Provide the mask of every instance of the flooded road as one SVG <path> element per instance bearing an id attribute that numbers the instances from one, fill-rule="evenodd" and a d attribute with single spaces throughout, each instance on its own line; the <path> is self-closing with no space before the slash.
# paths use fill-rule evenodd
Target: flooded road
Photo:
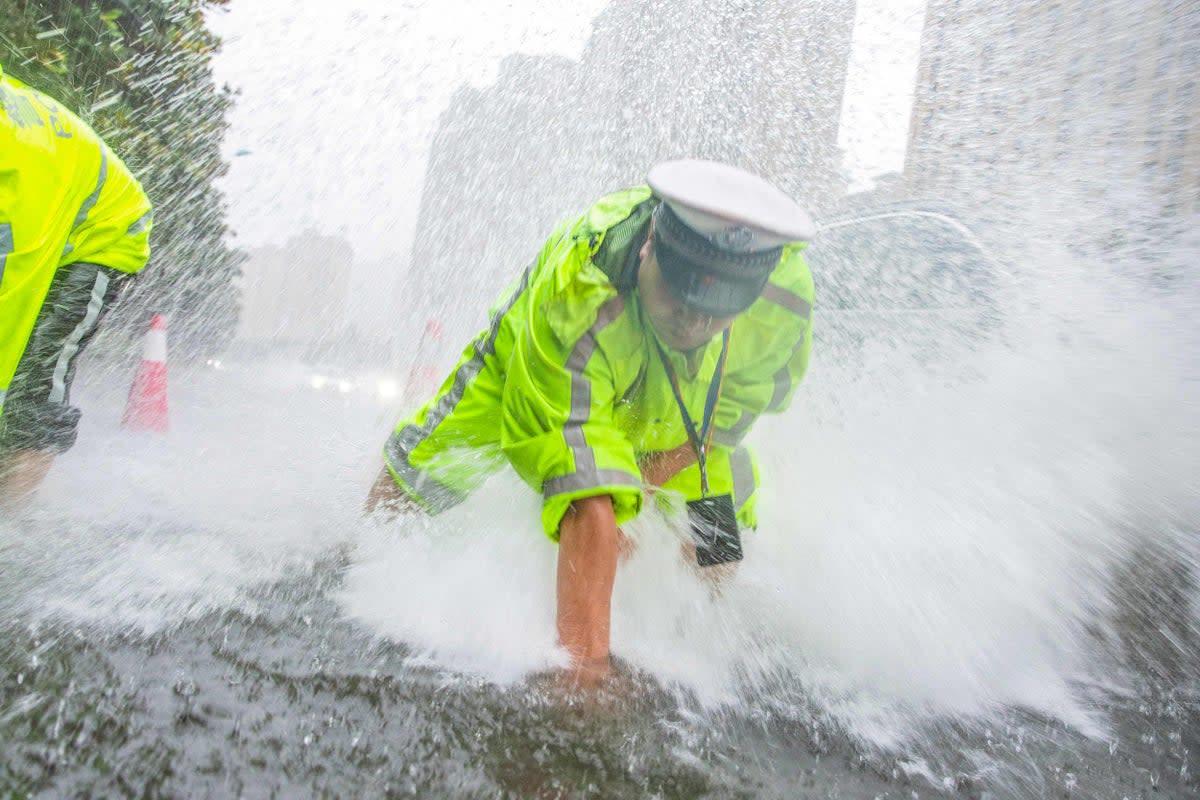
<path id="1" fill-rule="evenodd" d="M 171 432 L 162 438 L 118 429 L 130 374 L 100 360 L 82 364 L 72 398 L 85 413 L 78 445 L 58 460 L 30 507 L 0 519 L 0 797 L 959 798 L 1200 798 L 1200 340 L 1193 160 L 1197 13 L 1172 2 L 1134 18 L 1115 4 L 1006 4 L 821 2 L 508 4 L 487 11 L 442 2 L 309 7 L 290 2 L 236 3 L 210 20 L 229 48 L 215 75 L 242 94 L 227 120 L 222 99 L 212 120 L 185 116 L 154 135 L 182 143 L 204 122 L 215 137 L 189 170 L 209 180 L 227 165 L 213 154 L 228 121 L 228 209 L 218 193 L 159 204 L 183 232 L 162 259 L 190 258 L 187 282 L 149 270 L 161 292 L 132 297 L 131 315 L 153 300 L 191 326 L 190 348 L 210 346 L 201 329 L 237 338 L 245 351 L 171 368 Z M 559 685 L 554 613 L 556 548 L 540 531 L 538 496 L 507 473 L 437 519 L 364 520 L 361 508 L 389 428 L 444 376 L 487 305 L 559 221 L 663 158 L 685 154 L 771 165 L 826 224 L 808 251 L 816 287 L 812 365 L 787 415 L 760 420 L 749 435 L 764 474 L 759 521 L 735 578 L 716 588 L 679 559 L 681 524 L 650 508 L 624 530 L 638 546 L 618 572 L 611 627 L 617 677 L 600 694 L 572 695 Z M 205 240 L 188 238 L 193 215 L 254 251 L 237 283 L 232 249 L 219 276 Z M 342 352 L 368 353 L 374 372 L 312 362 Z M 899 211 L 893 206 L 958 197 L 970 211 Z M 63 33 L 46 18 L 29 28 L 31 42 L 54 46 Z M 148 98 L 154 116 L 194 93 Z M 869 195 L 843 198 L 848 176 Z M 216 317 L 198 299 L 224 298 Z"/>
<path id="2" fill-rule="evenodd" d="M 851 478 L 827 439 L 825 471 L 794 467 L 797 482 L 810 487 L 810 518 L 783 536 L 768 529 L 794 513 L 782 491 L 738 578 L 717 596 L 677 561 L 668 522 L 651 514 L 633 529 L 642 546 L 619 576 L 613 627 L 619 677 L 603 696 L 572 697 L 554 682 L 553 547 L 536 531 L 536 497 L 501 478 L 466 509 L 399 528 L 361 520 L 359 506 L 373 466 L 369 454 L 393 414 L 373 397 L 311 390 L 302 366 L 245 364 L 175 375 L 173 430 L 164 441 L 114 431 L 123 398 L 116 378 L 102 375 L 81 390 L 89 411 L 79 447 L 62 460 L 30 510 L 0 524 L 4 586 L 0 617 L 0 783 L 8 793 L 52 796 L 789 797 L 1183 797 L 1200 795 L 1193 762 L 1200 742 L 1192 575 L 1170 547 L 1107 560 L 1127 571 L 1092 586 L 1085 561 L 1132 540 L 1090 532 L 1100 550 L 1045 537 L 1028 551 L 1021 536 L 969 540 L 955 553 L 951 533 L 927 530 L 942 552 L 919 552 L 920 541 L 851 534 L 870 504 L 889 510 L 887 491 L 867 492 L 860 473 L 858 510 L 838 510 L 847 527 L 837 537 L 814 535 L 812 522 L 833 526 L 826 482 Z M 1064 581 L 1055 548 L 1070 545 L 1074 567 Z M 767 445 L 763 459 L 777 471 L 789 455 Z"/>
<path id="3" fill-rule="evenodd" d="M 1089 738 L 1055 721 L 1009 709 L 984 724 L 946 719 L 931 725 L 915 750 L 866 748 L 813 704 L 774 710 L 765 697 L 731 708 L 704 710 L 657 686 L 652 675 L 625 673 L 609 697 L 569 698 L 532 680 L 506 687 L 418 663 L 403 645 L 380 642 L 340 617 L 329 595 L 337 591 L 344 566 L 334 560 L 262 591 L 260 611 L 212 613 L 157 635 L 109 634 L 41 625 L 37 634 L 8 624 L 2 670 L 4 786 L 16 794 L 47 792 L 57 796 L 117 796 L 714 797 L 1184 797 L 1198 794 L 1190 756 L 1200 744 L 1200 709 L 1195 696 L 1097 699 L 1114 723 L 1102 738 Z"/>

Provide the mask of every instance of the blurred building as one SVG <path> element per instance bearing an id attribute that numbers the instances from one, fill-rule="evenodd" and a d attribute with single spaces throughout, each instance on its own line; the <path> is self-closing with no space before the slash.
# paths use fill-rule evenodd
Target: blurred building
<path id="1" fill-rule="evenodd" d="M 1186 0 L 1150 0 L 1132 5 L 1116 0 L 1017 0 L 999 4 L 988 0 L 929 0 L 905 169 L 906 186 L 912 195 L 940 198 L 980 206 L 1003 200 L 1047 214 L 1084 207 L 1110 218 L 1162 215 L 1179 216 L 1200 211 L 1200 115 L 1195 81 L 1200 72 L 1200 9 Z"/>
<path id="2" fill-rule="evenodd" d="M 845 191 L 836 141 L 855 9 L 845 0 L 769 0 L 753 3 L 718 0 L 616 0 L 598 17 L 579 63 L 560 57 L 512 55 L 503 62 L 496 83 L 484 89 L 464 88 L 454 95 L 435 132 L 415 235 L 412 270 L 397 286 L 396 305 L 405 336 L 416 341 L 429 318 L 446 320 L 446 341 L 457 343 L 484 322 L 481 312 L 456 327 L 454 308 L 480 308 L 523 270 L 554 226 L 609 191 L 642 183 L 648 166 L 667 158 L 698 157 L 725 160 L 765 174 L 814 208 L 827 204 Z"/>
<path id="3" fill-rule="evenodd" d="M 348 308 L 353 252 L 350 243 L 342 237 L 324 235 L 308 230 L 290 238 L 281 246 L 267 246 L 251 250 L 243 269 L 242 286 L 242 308 L 237 339 L 249 342 L 269 342 L 276 345 L 307 347 L 344 334 L 348 326 Z"/>

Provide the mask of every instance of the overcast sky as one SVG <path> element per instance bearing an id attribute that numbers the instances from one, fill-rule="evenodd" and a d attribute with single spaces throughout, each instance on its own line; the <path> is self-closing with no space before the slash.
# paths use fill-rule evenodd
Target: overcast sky
<path id="1" fill-rule="evenodd" d="M 365 261 L 407 252 L 424 176 L 425 160 L 436 120 L 457 87 L 466 82 L 481 86 L 494 81 L 499 62 L 510 52 L 558 53 L 577 59 L 605 0 L 573 0 L 569 3 L 535 0 L 498 4 L 464 0 L 397 2 L 393 0 L 354 0 L 341 5 L 321 0 L 235 0 L 228 12 L 214 13 L 210 24 L 226 41 L 213 66 L 217 79 L 241 90 L 225 146 L 233 165 L 224 185 L 231 202 L 233 225 L 242 244 L 251 246 L 284 239 L 293 231 L 310 226 L 329 232 L 346 231 Z"/>
<path id="2" fill-rule="evenodd" d="M 389 256 L 407 262 L 431 135 L 453 92 L 464 83 L 483 86 L 494 81 L 500 61 L 509 53 L 558 54 L 577 59 L 606 0 L 511 0 L 503 4 L 463 0 L 352 0 L 341 5 L 322 0 L 235 0 L 227 11 L 213 12 L 209 22 L 225 43 L 214 63 L 216 78 L 240 91 L 225 146 L 232 168 L 223 185 L 230 201 L 232 225 L 243 247 L 282 242 L 305 227 L 346 235 L 353 243 L 359 263 L 356 293 L 387 293 L 375 276 Z M 853 49 L 839 136 L 854 187 L 868 188 L 871 176 L 901 168 L 925 0 L 858 0 Z"/>

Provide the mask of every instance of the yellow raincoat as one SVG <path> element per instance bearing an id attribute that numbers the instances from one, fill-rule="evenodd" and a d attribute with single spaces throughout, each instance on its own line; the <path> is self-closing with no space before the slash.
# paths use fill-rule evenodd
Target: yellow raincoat
<path id="1" fill-rule="evenodd" d="M 652 213 L 658 202 L 646 186 L 611 194 L 553 234 L 519 282 L 492 312 L 491 325 L 468 346 L 435 397 L 397 427 L 384 446 L 384 462 L 402 490 L 432 512 L 456 504 L 506 461 L 543 497 L 542 524 L 547 535 L 557 541 L 560 520 L 574 499 L 610 494 L 619 525 L 638 514 L 645 497 L 638 459 L 652 452 L 673 449 L 689 440 L 636 288 L 637 251 L 646 240 Z M 712 494 L 732 493 L 741 524 L 753 527 L 757 476 L 750 454 L 739 442 L 761 414 L 784 411 L 806 370 L 811 343 L 812 279 L 801 253 L 802 243 L 787 247 L 760 299 L 734 321 L 708 471 Z M 681 353 L 669 353 L 690 415 L 699 420 L 722 346 L 718 336 L 689 361 Z M 677 474 L 664 487 L 692 500 L 701 496 L 698 466 L 693 465 Z"/>
<path id="2" fill-rule="evenodd" d="M 90 127 L 49 97 L 4 74 L 0 68 L 0 414 L 6 394 L 57 270 L 68 263 L 92 263 L 130 274 L 141 269 L 149 258 L 150 202 L 136 178 Z"/>

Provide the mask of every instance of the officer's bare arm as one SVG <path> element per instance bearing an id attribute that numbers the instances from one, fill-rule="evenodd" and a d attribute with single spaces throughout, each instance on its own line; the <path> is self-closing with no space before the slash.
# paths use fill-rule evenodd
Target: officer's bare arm
<path id="1" fill-rule="evenodd" d="M 603 495 L 575 501 L 561 522 L 557 580 L 557 628 L 559 640 L 572 657 L 572 677 L 579 686 L 594 686 L 608 674 L 609 662 L 611 600 L 620 547 L 621 536 L 617 526 L 610 496 Z"/>

